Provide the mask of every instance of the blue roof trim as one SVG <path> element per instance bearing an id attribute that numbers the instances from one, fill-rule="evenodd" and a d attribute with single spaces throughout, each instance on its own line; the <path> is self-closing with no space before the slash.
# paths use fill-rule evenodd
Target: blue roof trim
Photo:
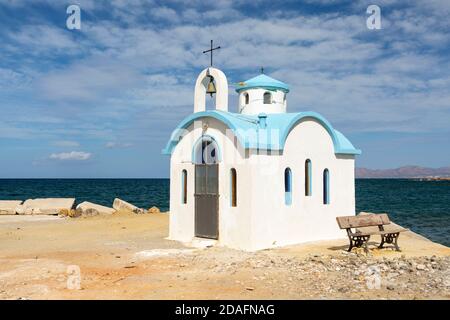
<path id="1" fill-rule="evenodd" d="M 286 93 L 290 92 L 289 91 L 289 86 L 285 83 L 281 81 L 272 78 L 264 74 L 259 75 L 253 78 L 238 84 L 238 88 L 234 90 L 239 93 L 241 91 L 253 88 L 262 88 L 270 90 L 280 90 Z"/>
<path id="2" fill-rule="evenodd" d="M 240 144 L 246 149 L 252 149 L 283 150 L 287 137 L 296 124 L 305 119 L 310 118 L 320 123 L 328 132 L 333 142 L 335 154 L 344 154 L 357 155 L 362 154 L 360 150 L 354 148 L 350 141 L 341 133 L 333 128 L 329 122 L 322 116 L 315 112 L 286 113 L 272 114 L 268 114 L 265 119 L 266 127 L 262 128 L 259 124 L 259 120 L 258 116 L 245 115 L 221 111 L 211 110 L 192 114 L 183 120 L 172 133 L 171 138 L 161 153 L 170 155 L 175 147 L 182 137 L 185 129 L 195 121 L 204 118 L 212 118 L 222 122 L 229 128 L 232 129 Z M 271 140 L 271 130 L 278 130 L 280 133 L 275 141 Z M 249 130 L 258 134 L 247 134 Z"/>
<path id="3" fill-rule="evenodd" d="M 246 139 L 242 134 L 242 130 L 252 129 L 257 122 L 249 117 L 238 114 L 234 114 L 227 112 L 214 110 L 212 111 L 206 111 L 194 113 L 190 115 L 182 121 L 172 133 L 169 141 L 166 146 L 161 153 L 170 155 L 180 139 L 183 135 L 185 129 L 195 121 L 201 118 L 213 118 L 222 122 L 228 127 L 233 130 L 239 141 L 245 148 L 251 147 L 246 143 Z"/>

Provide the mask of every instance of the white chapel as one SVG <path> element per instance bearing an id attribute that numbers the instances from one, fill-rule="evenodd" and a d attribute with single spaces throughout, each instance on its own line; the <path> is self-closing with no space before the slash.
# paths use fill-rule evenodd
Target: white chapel
<path id="1" fill-rule="evenodd" d="M 194 112 L 186 117 L 173 132 L 163 152 L 170 156 L 170 239 L 186 242 L 199 238 L 215 239 L 219 245 L 250 251 L 311 241 L 341 238 L 345 236 L 336 224 L 336 216 L 355 215 L 355 191 L 354 178 L 355 156 L 361 153 L 343 134 L 338 131 L 320 114 L 311 111 L 287 113 L 287 100 L 289 86 L 262 73 L 252 79 L 238 83 L 236 90 L 239 97 L 237 112 L 229 112 L 227 78 L 221 70 L 210 67 L 200 72 L 195 85 Z M 206 110 L 206 98 L 210 99 L 209 95 L 215 99 L 215 110 Z"/>

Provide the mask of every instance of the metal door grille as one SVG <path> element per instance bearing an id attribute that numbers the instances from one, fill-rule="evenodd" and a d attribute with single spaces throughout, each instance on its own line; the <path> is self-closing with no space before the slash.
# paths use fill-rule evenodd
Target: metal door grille
<path id="1" fill-rule="evenodd" d="M 195 236 L 205 238 L 218 239 L 218 200 L 219 196 L 218 191 L 218 164 L 197 164 L 195 167 Z"/>

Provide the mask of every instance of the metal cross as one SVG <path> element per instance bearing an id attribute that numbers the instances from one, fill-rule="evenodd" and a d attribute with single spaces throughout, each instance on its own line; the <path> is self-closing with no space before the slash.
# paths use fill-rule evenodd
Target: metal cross
<path id="1" fill-rule="evenodd" d="M 260 71 L 261 69 L 261 74 L 264 74 L 264 67 L 261 67 Z"/>
<path id="2" fill-rule="evenodd" d="M 219 46 L 215 48 L 213 48 L 213 40 L 211 40 L 211 48 L 208 50 L 203 51 L 204 54 L 210 52 L 210 64 L 212 68 L 213 62 L 213 51 L 216 50 L 220 49 L 221 47 Z"/>

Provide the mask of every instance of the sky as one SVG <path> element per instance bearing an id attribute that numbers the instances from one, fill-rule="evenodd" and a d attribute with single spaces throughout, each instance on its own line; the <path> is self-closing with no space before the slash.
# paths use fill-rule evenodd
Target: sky
<path id="1" fill-rule="evenodd" d="M 315 111 L 326 117 L 336 129 L 344 133 L 363 154 L 357 157 L 356 166 L 380 169 L 409 165 L 436 167 L 450 166 L 450 0 L 411 1 L 377 0 L 236 1 L 222 0 L 209 1 L 103 0 L 64 1 L 42 0 L 0 0 L 0 178 L 164 178 L 169 176 L 169 158 L 161 153 L 176 125 L 193 111 L 193 96 L 196 77 L 209 63 L 209 56 L 202 54 L 212 38 L 222 49 L 215 52 L 214 65 L 226 73 L 230 85 L 257 76 L 262 65 L 266 74 L 291 85 L 288 97 L 288 112 Z M 66 8 L 73 4 L 79 5 L 81 12 L 81 29 L 68 30 Z M 365 11 L 373 3 L 381 8 L 381 29 L 368 29 L 366 22 L 370 15 Z M 237 94 L 230 89 L 230 111 L 237 111 Z"/>

